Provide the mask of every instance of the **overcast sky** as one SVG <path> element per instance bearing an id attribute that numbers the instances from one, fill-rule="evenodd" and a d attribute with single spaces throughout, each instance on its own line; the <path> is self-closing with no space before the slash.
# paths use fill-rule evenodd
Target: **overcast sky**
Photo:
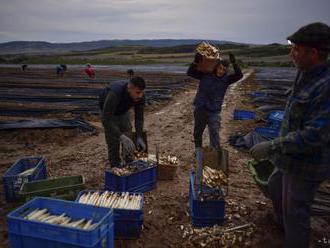
<path id="1" fill-rule="evenodd" d="M 0 42 L 19 40 L 61 42 L 86 41 L 106 39 L 148 39 L 169 38 L 178 39 L 195 38 L 209 40 L 213 39 L 262 44 L 277 42 L 283 43 L 288 35 L 294 32 L 301 26 L 311 22 L 320 21 L 330 24 L 330 0 L 207 0 L 203 1 L 199 0 L 87 0 L 0 0 Z"/>

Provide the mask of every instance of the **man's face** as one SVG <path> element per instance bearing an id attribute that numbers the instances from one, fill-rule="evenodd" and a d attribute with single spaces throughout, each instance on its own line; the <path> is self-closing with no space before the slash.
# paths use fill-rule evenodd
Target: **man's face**
<path id="1" fill-rule="evenodd" d="M 131 99 L 135 102 L 137 102 L 143 98 L 144 94 L 144 90 L 141 89 L 135 86 L 131 83 L 128 83 L 128 93 Z"/>
<path id="2" fill-rule="evenodd" d="M 290 56 L 292 59 L 296 67 L 302 70 L 305 70 L 310 68 L 313 66 L 315 57 L 315 49 L 303 45 L 293 44 L 292 45 L 290 53 Z"/>
<path id="3" fill-rule="evenodd" d="M 216 71 L 216 76 L 220 77 L 224 76 L 227 72 L 227 68 L 223 65 L 221 64 L 217 66 Z"/>

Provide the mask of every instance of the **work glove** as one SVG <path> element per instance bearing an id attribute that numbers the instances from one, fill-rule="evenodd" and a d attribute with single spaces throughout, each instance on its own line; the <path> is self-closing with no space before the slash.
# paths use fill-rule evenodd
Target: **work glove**
<path id="1" fill-rule="evenodd" d="M 133 153 L 136 149 L 136 148 L 133 141 L 128 137 L 126 135 L 122 134 L 120 137 L 120 141 L 123 147 L 123 156 L 126 157 Z"/>
<path id="2" fill-rule="evenodd" d="M 193 62 L 197 64 L 202 61 L 203 57 L 201 54 L 197 53 L 196 52 L 194 59 L 194 61 Z"/>
<path id="3" fill-rule="evenodd" d="M 259 160 L 263 160 L 268 158 L 271 152 L 271 141 L 265 141 L 267 142 L 262 142 L 255 145 L 250 149 L 250 154 L 251 152 L 252 157 L 259 161 Z"/>
<path id="4" fill-rule="evenodd" d="M 143 151 L 146 151 L 146 145 L 142 137 L 138 137 L 137 140 L 137 147 Z"/>
<path id="5" fill-rule="evenodd" d="M 229 53 L 229 59 L 232 64 L 235 64 L 236 63 L 236 59 L 234 55 L 231 53 Z"/>

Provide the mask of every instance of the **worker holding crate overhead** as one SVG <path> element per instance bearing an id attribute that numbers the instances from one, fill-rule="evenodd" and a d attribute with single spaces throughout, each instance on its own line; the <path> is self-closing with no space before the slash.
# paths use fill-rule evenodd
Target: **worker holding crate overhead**
<path id="1" fill-rule="evenodd" d="M 276 168 L 268 180 L 268 188 L 275 214 L 275 222 L 280 228 L 284 229 L 285 235 L 284 247 L 309 247 L 311 229 L 310 224 L 311 210 L 314 197 L 320 184 L 330 177 L 330 62 L 327 60 L 330 52 L 330 27 L 323 23 L 312 23 L 302 27 L 286 39 L 292 44 L 290 55 L 298 71 L 296 79 L 291 88 L 291 92 L 287 102 L 279 137 L 271 141 L 262 142 L 252 147 L 250 152 L 255 159 L 260 160 L 268 159 L 274 164 Z"/>
<path id="2" fill-rule="evenodd" d="M 122 158 L 129 158 L 137 148 L 144 151 L 146 150 L 146 142 L 143 137 L 144 111 L 145 99 L 144 92 L 146 85 L 145 80 L 141 77 L 134 77 L 128 82 L 120 82 L 112 84 L 109 88 L 106 89 L 100 97 L 100 102 L 99 102 L 102 113 L 102 121 L 104 128 L 106 141 L 108 146 L 108 153 L 110 165 L 112 167 L 122 167 L 120 152 L 120 143 L 122 146 Z M 134 107 L 135 117 L 135 128 L 137 136 L 135 145 L 132 139 L 132 127 L 128 110 Z"/>
<path id="3" fill-rule="evenodd" d="M 243 77 L 240 67 L 239 67 L 233 54 L 229 54 L 229 60 L 230 61 L 221 58 L 219 49 L 208 43 L 203 42 L 197 46 L 194 60 L 187 71 L 187 75 L 199 80 L 199 84 L 194 101 L 194 140 L 196 152 L 196 159 L 199 165 L 201 164 L 202 156 L 202 138 L 204 130 L 208 125 L 210 144 L 211 147 L 217 150 L 220 148 L 220 139 L 219 135 L 220 127 L 220 115 L 222 103 L 227 89 L 229 85 L 237 81 Z M 234 70 L 234 74 L 227 74 L 228 70 L 229 62 L 233 65 Z M 197 181 L 200 180 L 202 168 L 197 169 Z"/>

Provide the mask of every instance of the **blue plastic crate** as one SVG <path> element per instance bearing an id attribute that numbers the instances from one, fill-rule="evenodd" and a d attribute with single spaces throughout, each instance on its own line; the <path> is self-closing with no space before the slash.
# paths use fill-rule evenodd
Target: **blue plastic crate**
<path id="1" fill-rule="evenodd" d="M 266 97 L 267 95 L 267 93 L 259 92 L 255 92 L 251 94 L 253 98 L 258 97 Z"/>
<path id="2" fill-rule="evenodd" d="M 107 190 L 121 192 L 140 192 L 142 193 L 150 191 L 156 187 L 157 179 L 157 167 L 155 166 L 152 167 L 148 166 L 147 162 L 142 161 L 138 160 L 132 163 L 146 169 L 142 169 L 137 172 L 127 176 L 119 176 L 109 171 L 105 171 L 105 189 Z"/>
<path id="3" fill-rule="evenodd" d="M 273 113 L 272 111 L 268 117 L 268 120 L 270 123 L 272 127 L 276 128 L 280 128 L 281 125 L 284 117 L 284 111 L 273 111 Z"/>
<path id="4" fill-rule="evenodd" d="M 273 139 L 277 137 L 278 137 L 279 133 L 279 128 L 263 127 L 256 127 L 255 130 L 257 133 L 264 137 L 268 139 Z"/>
<path id="5" fill-rule="evenodd" d="M 143 220 L 143 194 L 141 193 L 134 193 L 142 196 L 142 200 L 141 204 L 140 209 L 136 210 L 122 209 L 118 209 L 114 208 L 113 210 L 114 214 L 114 232 L 115 238 L 128 239 L 132 239 L 137 238 L 140 236 L 142 228 Z M 79 198 L 85 193 L 90 192 L 94 192 L 97 190 L 84 190 L 79 193 L 77 197 L 76 202 L 78 202 Z M 103 192 L 105 191 L 100 190 L 96 191 Z"/>
<path id="6" fill-rule="evenodd" d="M 47 172 L 45 163 L 45 159 L 42 157 L 28 157 L 21 159 L 17 160 L 6 172 L 3 177 L 3 181 L 5 196 L 7 202 L 11 202 L 15 201 L 19 199 L 19 191 L 23 183 L 28 182 L 39 180 L 47 178 Z M 25 176 L 18 176 L 18 174 L 26 170 L 30 169 L 35 167 L 35 169 L 31 175 Z"/>
<path id="7" fill-rule="evenodd" d="M 197 227 L 203 227 L 212 226 L 217 224 L 221 224 L 224 220 L 225 216 L 225 199 L 213 200 L 209 200 L 199 201 L 197 196 L 197 192 L 195 191 L 194 184 L 195 174 L 192 172 L 190 176 L 189 199 L 190 212 L 192 220 L 192 224 Z"/>
<path id="8" fill-rule="evenodd" d="M 235 110 L 234 113 L 234 120 L 255 120 L 256 118 L 256 113 L 252 111 L 239 110 Z"/>
<path id="9" fill-rule="evenodd" d="M 59 248 L 57 247 L 65 248 L 90 247 L 97 248 L 110 248 L 114 247 L 113 226 L 113 211 L 108 208 L 95 207 L 90 205 L 81 204 L 74 202 L 48 198 L 37 197 L 12 212 L 8 214 L 8 230 L 10 245 L 13 248 Z M 80 219 L 84 218 L 88 219 L 92 219 L 99 224 L 93 230 L 84 230 L 52 224 L 29 220 L 24 219 L 25 216 L 37 208 L 41 209 L 46 208 L 53 214 L 60 214 L 65 213 L 73 219 Z"/>

